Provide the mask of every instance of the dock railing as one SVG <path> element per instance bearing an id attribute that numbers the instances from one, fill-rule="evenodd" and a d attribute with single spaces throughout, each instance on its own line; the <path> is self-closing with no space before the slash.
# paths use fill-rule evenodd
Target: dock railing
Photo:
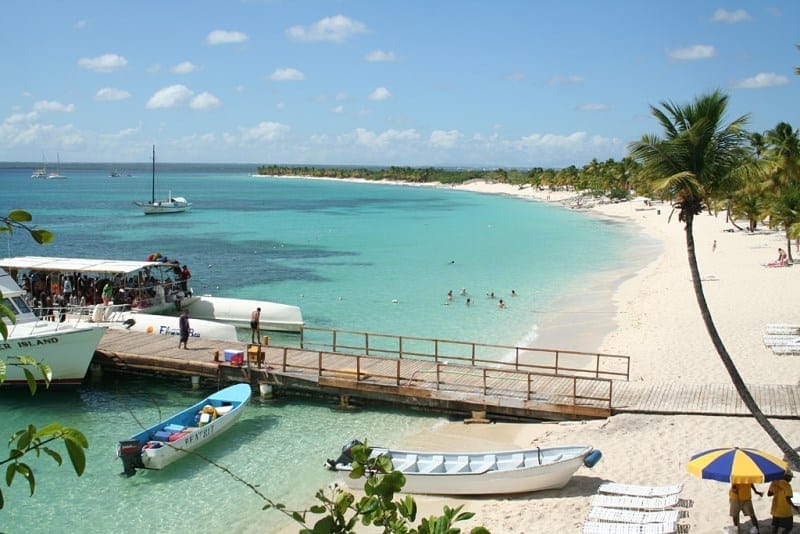
<path id="1" fill-rule="evenodd" d="M 300 335 L 300 349 L 388 358 L 432 361 L 438 364 L 489 367 L 501 370 L 523 371 L 545 375 L 629 380 L 630 360 L 629 356 L 551 349 L 511 346 L 471 342 L 364 332 L 304 326 Z"/>
<path id="2" fill-rule="evenodd" d="M 320 379 L 341 380 L 356 384 L 381 385 L 408 391 L 423 389 L 447 397 L 464 401 L 471 399 L 477 404 L 521 407 L 527 403 L 590 407 L 610 410 L 613 391 L 613 380 L 605 378 L 560 375 L 508 368 L 480 367 L 454 362 L 441 362 L 437 363 L 408 358 L 389 358 L 385 356 L 368 356 L 324 351 L 306 352 L 311 358 L 296 358 L 290 348 L 284 346 L 280 363 L 274 362 L 282 373 L 312 373 Z"/>

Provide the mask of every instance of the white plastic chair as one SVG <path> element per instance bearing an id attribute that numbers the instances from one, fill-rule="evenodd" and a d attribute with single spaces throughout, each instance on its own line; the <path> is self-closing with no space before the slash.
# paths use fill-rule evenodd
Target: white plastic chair
<path id="1" fill-rule="evenodd" d="M 675 532 L 677 528 L 675 523 L 654 523 L 644 524 L 622 523 L 592 522 L 584 522 L 582 532 L 582 534 L 671 534 Z"/>
<path id="2" fill-rule="evenodd" d="M 678 495 L 673 495 L 658 497 L 638 497 L 615 495 L 593 495 L 590 505 L 608 508 L 620 508 L 638 510 L 663 510 L 678 505 Z"/>
<path id="3" fill-rule="evenodd" d="M 666 486 L 656 486 L 630 485 L 608 482 L 601 485 L 598 490 L 600 493 L 644 497 L 662 497 L 679 494 L 683 488 L 682 484 L 678 484 Z"/>

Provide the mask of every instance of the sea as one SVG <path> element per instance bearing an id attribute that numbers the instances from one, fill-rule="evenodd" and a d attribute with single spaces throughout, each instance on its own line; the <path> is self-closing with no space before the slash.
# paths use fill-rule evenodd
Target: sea
<path id="1" fill-rule="evenodd" d="M 0 256 L 42 255 L 143 260 L 155 252 L 189 266 L 195 293 L 273 301 L 300 306 L 306 324 L 318 327 L 495 344 L 537 346 L 539 342 L 588 343 L 583 347 L 546 347 L 595 351 L 603 332 L 613 328 L 612 289 L 645 264 L 655 245 L 629 225 L 545 202 L 436 187 L 279 177 L 254 176 L 255 164 L 186 165 L 159 163 L 155 181 L 155 197 L 182 196 L 194 204 L 190 212 L 146 216 L 131 202 L 150 199 L 153 188 L 152 170 L 146 164 L 130 165 L 120 177 L 109 177 L 112 166 L 94 164 L 62 166 L 63 180 L 31 179 L 35 165 L 0 164 L 0 210 L 25 209 L 33 215 L 32 225 L 55 233 L 54 243 L 38 246 L 25 231 L 0 234 Z M 75 391 L 43 391 L 32 397 L 25 391 L 3 388 L 0 392 L 0 439 L 30 424 L 41 427 L 53 421 L 82 430 L 89 442 L 86 472 L 77 478 L 60 443 L 51 446 L 66 459 L 60 467 L 48 455 L 27 458 L 37 479 L 33 497 L 25 480 L 18 476 L 11 487 L 0 484 L 6 505 L 0 512 L 0 532 L 35 532 L 129 533 L 171 529 L 195 532 L 272 532 L 293 523 L 276 510 L 262 510 L 265 497 L 299 511 L 314 503 L 314 494 L 338 478 L 321 466 L 353 438 L 384 446 L 402 444 L 403 437 L 428 431 L 446 420 L 435 414 L 359 404 L 357 410 L 341 411 L 327 399 L 254 397 L 237 426 L 200 450 L 218 466 L 192 456 L 161 470 L 124 477 L 116 453 L 117 442 L 203 398 L 210 390 L 192 389 L 189 380 L 92 375 Z M 271 343 L 294 343 L 293 334 L 280 334 Z M 546 336 L 560 327 L 560 338 Z"/>

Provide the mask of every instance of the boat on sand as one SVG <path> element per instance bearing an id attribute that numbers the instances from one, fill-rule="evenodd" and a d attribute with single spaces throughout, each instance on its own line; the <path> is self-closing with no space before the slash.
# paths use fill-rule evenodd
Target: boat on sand
<path id="1" fill-rule="evenodd" d="M 124 474 L 129 477 L 135 474 L 137 469 L 149 469 L 160 470 L 212 440 L 230 428 L 241 416 L 251 396 L 251 388 L 249 384 L 236 384 L 214 393 L 192 406 L 143 430 L 118 444 L 117 453 L 123 464 Z"/>
<path id="2" fill-rule="evenodd" d="M 406 480 L 402 492 L 437 495 L 484 495 L 525 493 L 564 487 L 581 466 L 592 467 L 601 459 L 601 452 L 585 444 L 499 451 L 467 452 L 438 452 L 408 451 L 383 448 L 372 448 L 371 456 L 385 455 L 392 461 L 393 470 L 402 472 Z M 325 468 L 344 473 L 344 483 L 352 489 L 362 489 L 365 477 L 350 478 L 353 460 L 350 451 L 360 442 L 352 441 L 344 447 L 339 458 L 326 460 Z"/>

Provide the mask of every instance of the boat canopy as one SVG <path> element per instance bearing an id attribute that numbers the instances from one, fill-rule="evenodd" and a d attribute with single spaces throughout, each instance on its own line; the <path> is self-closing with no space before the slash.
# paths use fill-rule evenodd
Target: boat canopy
<path id="1" fill-rule="evenodd" d="M 22 256 L 20 257 L 4 258 L 0 259 L 0 266 L 6 270 L 13 269 L 40 271 L 76 272 L 99 273 L 133 273 L 147 268 L 162 267 L 166 265 L 173 266 L 178 262 L 168 261 L 135 261 L 119 260 L 72 258 L 45 257 L 33 256 Z"/>

